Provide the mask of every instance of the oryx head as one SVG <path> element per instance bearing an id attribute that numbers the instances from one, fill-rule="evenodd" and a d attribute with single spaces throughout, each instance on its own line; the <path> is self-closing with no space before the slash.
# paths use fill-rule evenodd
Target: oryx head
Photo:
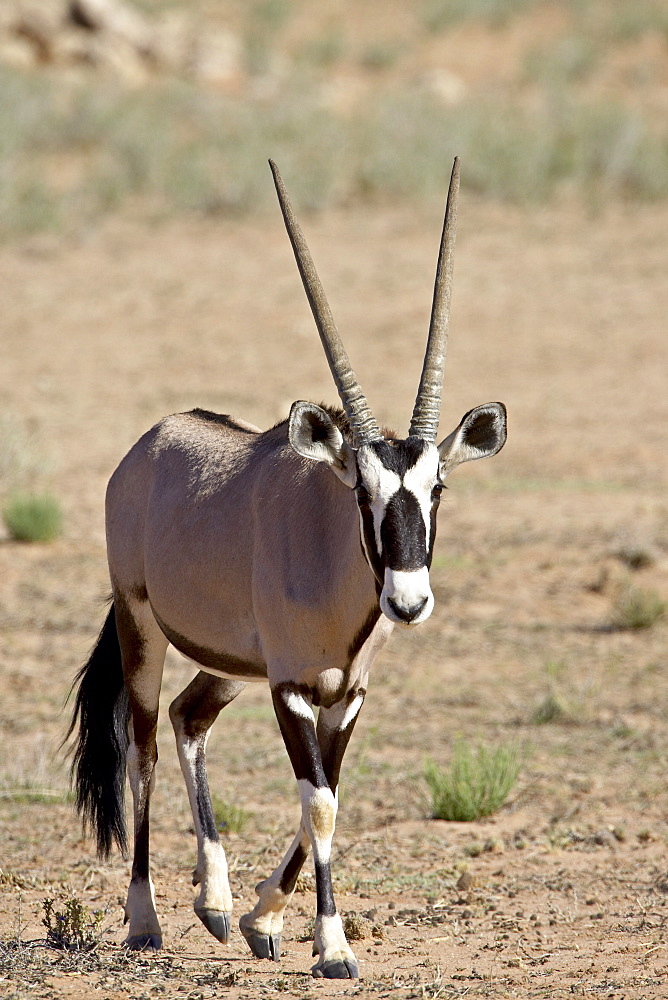
<path id="1" fill-rule="evenodd" d="M 506 439 L 506 412 L 503 403 L 488 403 L 467 412 L 456 429 L 437 445 L 437 437 L 448 330 L 459 178 L 459 160 L 455 159 L 451 178 L 437 268 L 429 334 L 420 383 L 407 439 L 386 438 L 377 424 L 353 370 L 335 324 L 321 284 L 276 165 L 270 161 L 281 208 L 302 280 L 350 427 L 350 442 L 324 408 L 304 401 L 293 403 L 289 423 L 289 441 L 294 450 L 303 457 L 328 464 L 335 474 L 355 492 L 359 509 L 362 548 L 380 587 L 380 609 L 393 622 L 404 625 L 417 625 L 429 616 L 435 603 L 428 578 L 436 530 L 436 515 L 446 475 L 460 463 L 493 455 L 501 449 Z"/>

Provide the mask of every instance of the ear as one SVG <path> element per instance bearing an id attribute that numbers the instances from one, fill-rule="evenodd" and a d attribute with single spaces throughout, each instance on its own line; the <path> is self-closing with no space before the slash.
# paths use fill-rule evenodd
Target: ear
<path id="1" fill-rule="evenodd" d="M 326 411 L 321 407 L 309 402 L 300 401 L 293 403 L 289 417 L 288 434 L 290 445 L 300 456 L 314 461 L 325 462 L 345 484 L 352 488 L 355 484 L 357 476 L 357 468 L 354 450 L 344 438 L 340 430 Z"/>
<path id="2" fill-rule="evenodd" d="M 479 406 L 466 413 L 457 428 L 438 446 L 441 474 L 445 475 L 461 463 L 494 455 L 502 448 L 506 441 L 507 431 L 506 409 L 503 403 L 494 402 Z"/>

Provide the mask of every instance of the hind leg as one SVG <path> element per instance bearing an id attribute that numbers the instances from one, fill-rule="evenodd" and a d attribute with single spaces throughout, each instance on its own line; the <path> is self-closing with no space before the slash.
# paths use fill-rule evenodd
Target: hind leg
<path id="1" fill-rule="evenodd" d="M 232 903 L 225 852 L 219 838 L 212 807 L 206 770 L 206 746 L 210 730 L 222 708 L 234 699 L 245 686 L 243 682 L 228 680 L 200 672 L 170 706 L 170 716 L 175 734 L 179 758 L 187 789 L 196 831 L 198 851 L 197 866 L 193 875 L 193 884 L 200 884 L 200 892 L 194 904 L 195 912 L 209 932 L 224 944 L 229 938 Z"/>
<path id="2" fill-rule="evenodd" d="M 125 922 L 130 924 L 125 945 L 132 950 L 158 950 L 162 944 L 162 937 L 155 906 L 155 898 L 149 863 L 149 811 L 157 753 L 156 736 L 159 698 L 165 654 L 168 643 L 155 621 L 147 601 L 121 599 L 115 594 L 117 627 L 122 657 L 124 678 L 131 712 L 130 737 L 127 759 L 128 775 L 133 797 L 134 829 L 134 848 L 131 878 L 125 909 Z"/>

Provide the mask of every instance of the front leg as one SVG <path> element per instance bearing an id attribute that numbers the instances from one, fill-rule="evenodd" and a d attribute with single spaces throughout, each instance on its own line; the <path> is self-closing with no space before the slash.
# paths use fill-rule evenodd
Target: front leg
<path id="1" fill-rule="evenodd" d="M 256 886 L 258 901 L 252 910 L 240 918 L 239 926 L 255 957 L 278 961 L 285 910 L 293 893 L 297 879 L 310 850 L 310 841 L 302 823 L 300 828 L 281 862 L 271 875 Z M 332 791 L 336 793 L 342 760 L 366 693 L 362 687 L 349 692 L 346 698 L 329 709 L 320 709 L 317 727 L 317 734 L 325 776 Z M 320 953 L 320 947 L 314 953 Z"/>
<path id="2" fill-rule="evenodd" d="M 298 685 L 283 682 L 271 691 L 277 718 L 298 784 L 302 805 L 302 827 L 313 849 L 315 870 L 317 903 L 315 934 L 315 946 L 319 959 L 312 971 L 314 976 L 330 978 L 356 978 L 358 973 L 357 961 L 347 942 L 334 900 L 330 866 L 331 848 L 337 809 L 336 787 L 342 757 L 363 698 L 363 693 L 356 693 L 344 703 L 329 710 L 321 710 L 317 733 L 308 692 Z"/>
<path id="3" fill-rule="evenodd" d="M 285 910 L 294 890 L 296 882 L 310 848 L 310 842 L 303 825 L 300 823 L 300 828 L 282 861 L 270 876 L 257 885 L 255 891 L 259 898 L 254 908 L 240 918 L 239 927 L 254 955 L 258 958 L 264 958 L 278 961 L 280 956 L 280 946 Z"/>

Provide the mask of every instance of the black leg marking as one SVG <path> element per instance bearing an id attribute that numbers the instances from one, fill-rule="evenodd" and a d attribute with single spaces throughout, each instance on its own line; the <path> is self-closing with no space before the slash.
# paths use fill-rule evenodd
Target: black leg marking
<path id="1" fill-rule="evenodd" d="M 296 847 L 291 857 L 287 861 L 279 882 L 279 886 L 281 890 L 286 896 L 291 895 L 294 890 L 299 875 L 308 855 L 300 843 L 297 843 Z"/>
<path id="2" fill-rule="evenodd" d="M 342 761 L 354 729 L 354 726 L 362 707 L 366 693 L 365 688 L 358 688 L 349 692 L 343 705 L 339 704 L 328 710 L 321 710 L 318 721 L 317 734 L 322 756 L 324 770 L 330 787 L 335 791 L 338 786 Z M 340 728 L 344 722 L 346 728 Z M 347 720 L 346 713 L 351 714 Z"/>
<path id="3" fill-rule="evenodd" d="M 335 806 L 324 768 L 314 720 L 307 699 L 306 691 L 293 684 L 280 684 L 272 692 L 277 717 L 297 781 L 308 782 L 314 793 L 327 790 L 333 811 Z M 316 880 L 317 910 L 318 915 L 330 916 L 336 913 L 331 882 L 331 872 L 329 862 L 329 843 L 332 834 L 317 829 L 312 832 Z M 303 801 L 305 829 L 309 829 L 310 817 L 310 804 Z M 324 858 L 321 854 L 321 841 L 328 851 Z"/>
<path id="4" fill-rule="evenodd" d="M 297 780 L 307 780 L 316 788 L 326 787 L 328 783 L 324 771 L 313 717 L 310 713 L 310 692 L 305 687 L 290 683 L 282 683 L 271 691 L 276 715 L 286 748 Z M 309 710 L 309 714 L 296 711 L 300 706 Z"/>
<path id="5" fill-rule="evenodd" d="M 218 841 L 219 837 L 210 795 L 206 765 L 205 743 L 207 735 L 222 709 L 234 699 L 246 685 L 242 682 L 231 681 L 200 672 L 169 707 L 170 716 L 177 738 L 197 746 L 194 764 L 197 814 L 203 835 L 210 840 Z"/>
<path id="6" fill-rule="evenodd" d="M 197 748 L 195 762 L 195 776 L 197 792 L 197 808 L 201 827 L 204 837 L 215 841 L 219 840 L 219 836 L 209 790 L 203 740 Z"/>
<path id="7" fill-rule="evenodd" d="M 156 737 L 159 697 L 164 659 L 167 643 L 152 617 L 147 604 L 134 599 L 131 604 L 115 591 L 114 599 L 119 643 L 121 651 L 124 680 L 131 716 L 131 737 L 127 757 L 127 768 L 133 795 L 134 815 L 134 847 L 131 878 L 126 905 L 126 918 L 129 922 L 129 930 L 125 945 L 132 950 L 160 949 L 162 938 L 154 902 L 149 863 L 150 829 L 150 803 L 155 765 L 158 757 Z"/>
<path id="8" fill-rule="evenodd" d="M 317 903 L 317 914 L 324 916 L 333 916 L 336 912 L 336 907 L 333 892 L 331 877 L 331 869 L 329 860 L 322 862 L 315 859 L 315 872 Z"/>
<path id="9" fill-rule="evenodd" d="M 245 683 L 214 677 L 201 671 L 170 706 L 170 717 L 174 728 L 181 765 L 187 787 L 197 834 L 198 852 L 197 866 L 193 875 L 193 884 L 202 885 L 194 906 L 195 912 L 208 931 L 221 942 L 226 943 L 229 939 L 232 902 L 227 876 L 227 865 L 224 851 L 220 842 L 211 800 L 206 769 L 206 743 L 208 734 L 219 713 L 244 687 Z"/>

